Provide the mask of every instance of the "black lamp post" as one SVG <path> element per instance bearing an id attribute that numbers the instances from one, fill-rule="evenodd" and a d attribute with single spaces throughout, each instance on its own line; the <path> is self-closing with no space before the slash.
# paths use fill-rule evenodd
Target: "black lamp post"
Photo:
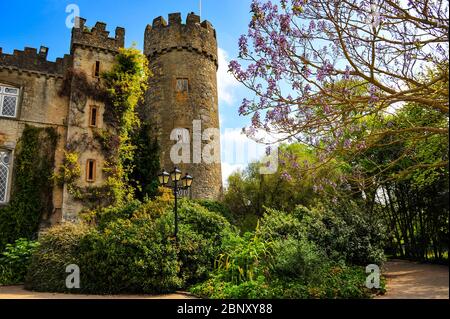
<path id="1" fill-rule="evenodd" d="M 193 179 L 187 172 L 183 178 L 182 173 L 176 166 L 170 174 L 164 170 L 158 175 L 159 183 L 165 187 L 172 188 L 175 198 L 174 212 L 175 218 L 175 230 L 174 234 L 176 243 L 178 243 L 177 237 L 178 229 L 178 215 L 177 208 L 178 194 L 179 190 L 184 190 L 190 189 L 192 185 Z M 172 180 L 173 185 L 169 186 L 169 180 Z M 179 184 L 181 181 L 181 187 Z"/>

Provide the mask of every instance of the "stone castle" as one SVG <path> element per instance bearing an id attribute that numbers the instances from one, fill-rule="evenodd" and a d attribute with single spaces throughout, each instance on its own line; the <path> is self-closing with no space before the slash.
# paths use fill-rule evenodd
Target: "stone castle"
<path id="1" fill-rule="evenodd" d="M 74 138 L 87 139 L 93 135 L 95 130 L 104 126 L 103 116 L 105 108 L 101 101 L 88 97 L 82 108 L 72 92 L 67 97 L 59 93 L 67 81 L 68 70 L 84 73 L 90 81 L 102 81 L 101 73 L 111 69 L 120 48 L 124 48 L 125 28 L 116 27 L 115 37 L 110 37 L 105 23 L 98 22 L 90 29 L 85 26 L 86 19 L 79 18 L 77 27 L 72 29 L 70 53 L 53 61 L 47 61 L 48 48 L 16 50 L 11 54 L 3 53 L 0 47 L 0 205 L 6 205 L 13 197 L 15 149 L 26 125 L 55 128 L 59 136 L 55 153 L 55 172 L 63 163 L 66 144 Z M 149 124 L 160 148 L 160 163 L 168 172 L 175 166 L 170 157 L 171 148 L 176 142 L 171 134 L 175 128 L 182 128 L 184 133 L 189 132 L 191 142 L 194 138 L 193 120 L 201 120 L 201 130 L 219 127 L 217 80 L 216 76 L 218 65 L 216 31 L 208 21 L 201 22 L 200 17 L 191 13 L 184 24 L 180 13 L 169 14 L 168 23 L 162 16 L 154 19 L 153 24 L 146 27 L 144 38 L 144 53 L 148 58 L 152 75 L 149 81 L 149 87 L 139 112 L 141 120 Z M 189 172 L 194 178 L 192 193 L 193 198 L 218 198 L 222 191 L 221 167 L 219 163 L 208 164 L 198 162 L 194 164 L 182 163 L 177 166 L 184 172 Z M 82 175 L 76 182 L 80 187 L 101 186 L 105 181 L 102 153 L 93 148 L 82 148 L 78 160 Z M 73 219 L 84 208 L 82 203 L 73 198 L 66 186 L 54 184 L 52 198 L 53 210 L 43 217 L 49 225 L 65 219 Z"/>

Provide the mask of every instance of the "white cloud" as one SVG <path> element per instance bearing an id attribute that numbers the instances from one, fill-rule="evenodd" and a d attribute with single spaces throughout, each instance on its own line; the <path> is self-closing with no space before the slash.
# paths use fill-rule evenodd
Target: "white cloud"
<path id="1" fill-rule="evenodd" d="M 229 176 L 238 169 L 242 170 L 250 163 L 257 160 L 259 160 L 265 155 L 266 146 L 258 143 L 250 139 L 244 134 L 242 134 L 242 129 L 238 128 L 226 128 L 221 135 L 221 147 L 222 169 L 222 177 L 224 185 L 226 186 L 226 182 Z"/>
<path id="2" fill-rule="evenodd" d="M 246 165 L 238 164 L 231 164 L 223 162 L 222 165 L 222 179 L 224 187 L 227 188 L 228 186 L 228 177 L 235 172 L 239 170 L 244 170 L 245 166 Z"/>
<path id="3" fill-rule="evenodd" d="M 240 84 L 228 71 L 228 65 L 230 61 L 228 54 L 224 49 L 218 47 L 218 57 L 219 67 L 217 75 L 218 87 L 218 91 L 219 101 L 223 102 L 226 104 L 231 105 L 235 100 L 234 89 Z"/>

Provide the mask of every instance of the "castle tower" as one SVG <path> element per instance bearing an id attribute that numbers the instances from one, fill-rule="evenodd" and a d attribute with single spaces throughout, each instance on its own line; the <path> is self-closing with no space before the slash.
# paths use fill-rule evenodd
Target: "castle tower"
<path id="1" fill-rule="evenodd" d="M 157 139 L 160 147 L 161 166 L 169 171 L 176 165 L 184 172 L 189 172 L 194 178 L 192 189 L 192 197 L 216 199 L 220 197 L 222 190 L 220 155 L 220 134 L 208 140 L 202 140 L 201 135 L 213 128 L 219 129 L 218 95 L 217 90 L 217 73 L 218 65 L 216 31 L 208 21 L 201 22 L 199 16 L 192 13 L 187 16 L 186 23 L 182 23 L 181 13 L 174 13 L 169 15 L 168 23 L 161 17 L 154 19 L 153 24 L 147 26 L 145 33 L 144 52 L 149 61 L 150 68 L 153 74 L 150 81 L 143 113 L 144 118 L 151 123 L 154 135 Z M 178 164 L 173 163 L 170 155 L 172 147 L 177 142 L 170 139 L 174 129 L 182 129 L 184 134 L 189 133 L 188 137 L 179 135 L 185 142 L 190 141 L 190 162 Z M 205 146 L 216 144 L 217 153 L 211 152 L 217 160 L 213 163 L 209 163 L 197 153 L 201 150 L 205 151 Z M 193 120 L 198 120 L 197 125 L 193 125 Z M 201 122 L 201 129 L 197 126 Z"/>
<path id="2" fill-rule="evenodd" d="M 93 84 L 102 82 L 101 74 L 111 69 L 115 62 L 115 57 L 124 46 L 125 29 L 120 27 L 116 28 L 114 37 L 110 37 L 109 33 L 106 29 L 106 23 L 98 22 L 91 28 L 86 27 L 86 19 L 80 18 L 78 27 L 72 28 L 71 47 L 71 54 L 73 61 L 72 74 L 65 76 L 71 78 L 67 123 L 66 147 L 79 155 L 78 162 L 81 169 L 81 177 L 75 182 L 78 187 L 98 187 L 103 185 L 106 179 L 103 173 L 105 159 L 99 147 L 95 145 L 94 133 L 108 128 L 102 119 L 105 109 L 104 101 L 85 88 L 82 79 Z M 67 220 L 76 219 L 78 212 L 85 208 L 85 203 L 75 199 L 73 195 L 68 190 L 67 185 L 64 186 L 63 218 Z"/>

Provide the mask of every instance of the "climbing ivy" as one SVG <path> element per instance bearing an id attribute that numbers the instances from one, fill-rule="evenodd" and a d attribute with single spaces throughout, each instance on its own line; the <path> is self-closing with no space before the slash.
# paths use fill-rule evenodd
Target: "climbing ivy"
<path id="1" fill-rule="evenodd" d="M 105 72 L 102 76 L 105 82 L 107 97 L 105 108 L 104 122 L 109 126 L 109 132 L 114 134 L 116 138 L 101 139 L 103 147 L 107 155 L 105 167 L 109 173 L 106 183 L 110 188 L 116 204 L 122 204 L 126 201 L 132 200 L 135 194 L 135 189 L 132 187 L 131 176 L 134 166 L 134 157 L 136 156 L 137 146 L 133 142 L 133 137 L 140 129 L 140 121 L 136 109 L 137 105 L 143 99 L 147 86 L 150 73 L 148 66 L 148 60 L 140 51 L 134 48 L 122 49 L 116 57 L 116 62 L 111 71 Z"/>
<path id="2" fill-rule="evenodd" d="M 54 160 L 56 147 L 58 136 L 55 128 L 40 128 L 26 125 L 15 151 L 12 197 L 10 202 L 7 206 L 0 208 L 0 251 L 2 251 L 6 244 L 14 242 L 18 238 L 34 239 L 38 231 L 42 216 L 53 212 L 53 205 L 52 201 L 53 185 L 52 175 L 54 168 Z"/>
<path id="3" fill-rule="evenodd" d="M 91 83 L 82 72 L 72 72 L 67 75 L 68 79 L 72 78 L 76 85 L 66 79 L 60 93 L 62 95 L 71 96 L 80 112 L 84 112 L 86 106 L 87 96 L 105 103 L 104 121 L 105 129 L 94 129 L 92 142 L 88 136 L 82 136 L 67 143 L 66 158 L 55 179 L 67 185 L 69 193 L 76 199 L 81 201 L 89 208 L 94 208 L 100 206 L 119 205 L 136 197 L 141 198 L 154 194 L 157 186 L 154 181 L 159 165 L 158 147 L 156 142 L 151 142 L 148 124 L 141 124 L 136 108 L 143 99 L 150 73 L 147 58 L 138 50 L 134 48 L 121 49 L 111 70 L 102 74 L 102 82 Z M 79 177 L 79 170 L 77 154 L 95 144 L 104 157 L 103 172 L 106 178 L 105 184 L 100 187 L 81 187 L 75 184 Z M 73 119 L 78 115 L 74 114 Z"/>
<path id="4" fill-rule="evenodd" d="M 143 200 L 147 197 L 152 198 L 158 194 L 159 183 L 155 177 L 160 171 L 159 145 L 157 140 L 152 138 L 150 132 L 150 125 L 147 123 L 143 123 L 138 131 L 133 134 L 133 145 L 135 145 L 137 149 L 134 156 L 132 164 L 133 168 L 131 175 L 131 184 L 135 190 L 136 199 Z"/>

